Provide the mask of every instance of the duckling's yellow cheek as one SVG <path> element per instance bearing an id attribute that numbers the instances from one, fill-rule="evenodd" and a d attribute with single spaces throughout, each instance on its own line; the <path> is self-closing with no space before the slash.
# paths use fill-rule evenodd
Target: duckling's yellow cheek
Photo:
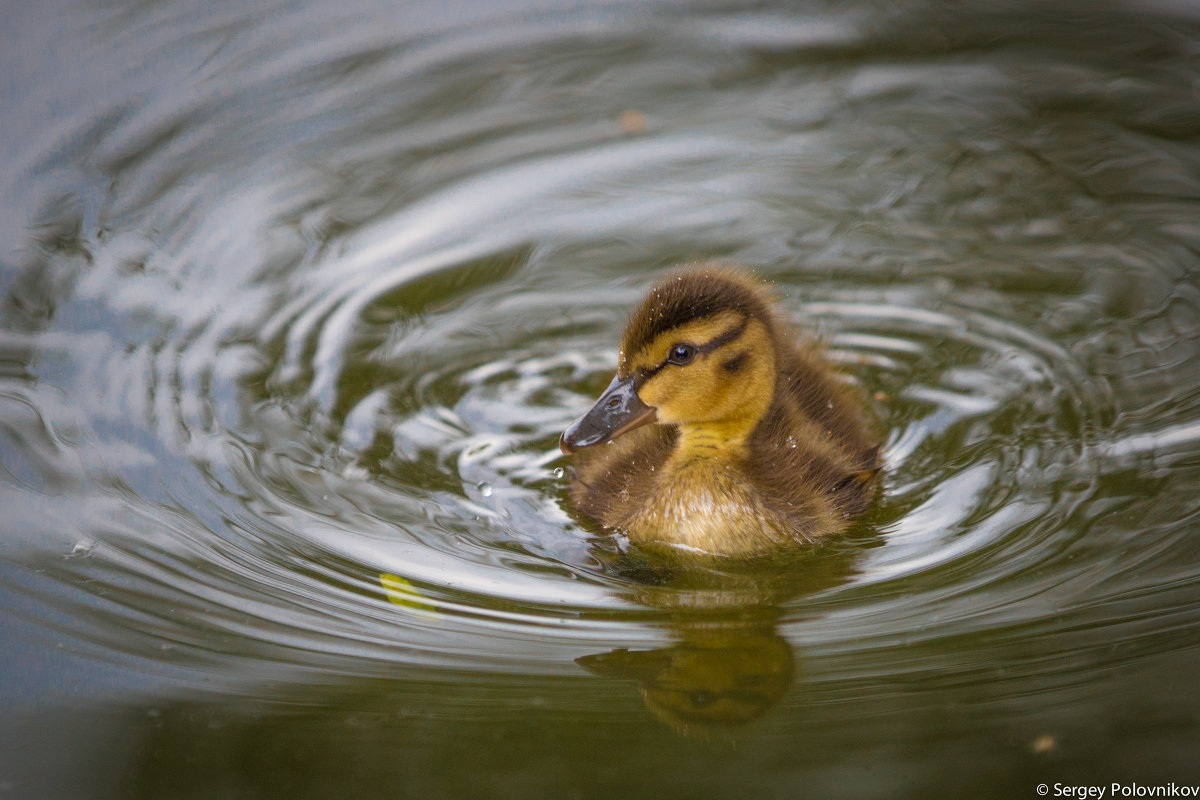
<path id="1" fill-rule="evenodd" d="M 658 421 L 666 423 L 688 422 L 704 417 L 708 410 L 711 387 L 701 371 L 688 368 L 670 368 L 654 377 L 639 391 L 639 395 L 646 404 L 655 407 Z"/>
<path id="2" fill-rule="evenodd" d="M 675 393 L 670 385 L 671 381 L 656 376 L 639 390 L 638 394 L 642 401 L 658 411 L 659 419 L 663 420 L 663 413 L 669 409 Z"/>

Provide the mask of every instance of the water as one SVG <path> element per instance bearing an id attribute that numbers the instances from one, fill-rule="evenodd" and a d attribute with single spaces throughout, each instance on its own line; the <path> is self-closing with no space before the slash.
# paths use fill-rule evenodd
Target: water
<path id="1" fill-rule="evenodd" d="M 942 7 L 871 2 L 808 7 L 690 3 L 373 5 L 178 2 L 55 3 L 6 8 L 0 112 L 6 167 L 0 178 L 0 640 L 0 795 L 16 797 L 643 795 L 1035 796 L 1036 784 L 1200 783 L 1196 654 L 1200 639 L 1200 358 L 1200 115 L 1196 8 L 1169 4 Z M 668 570 L 622 558 L 622 539 L 568 515 L 558 434 L 608 383 L 626 311 L 665 267 L 699 257 L 749 264 L 775 284 L 784 316 L 817 333 L 869 396 L 887 438 L 881 499 L 844 538 L 771 564 Z"/>

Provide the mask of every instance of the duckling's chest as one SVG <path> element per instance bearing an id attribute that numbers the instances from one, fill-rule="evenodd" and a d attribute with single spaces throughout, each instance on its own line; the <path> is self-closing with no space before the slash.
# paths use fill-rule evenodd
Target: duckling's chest
<path id="1" fill-rule="evenodd" d="M 668 461 L 660 471 L 638 514 L 622 526 L 631 538 L 643 544 L 659 544 L 730 555 L 752 555 L 772 549 L 775 544 L 790 538 L 786 525 L 763 504 L 739 463 L 734 459 L 693 459 L 675 463 Z"/>

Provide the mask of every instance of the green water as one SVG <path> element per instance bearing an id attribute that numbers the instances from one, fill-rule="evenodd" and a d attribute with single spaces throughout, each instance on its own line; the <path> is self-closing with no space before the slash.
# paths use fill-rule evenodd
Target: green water
<path id="1" fill-rule="evenodd" d="M 620 3 L 213 3 L 180 1 L 9 4 L 0 46 L 0 502 L 0 797 L 1038 797 L 1036 786 L 1200 786 L 1200 539 L 1200 97 L 1200 9 L 1183 3 L 840 4 Z M 885 436 L 883 492 L 874 508 L 836 541 L 765 564 L 668 568 L 631 559 L 622 538 L 569 515 L 558 434 L 608 384 L 627 310 L 667 267 L 699 258 L 749 265 L 774 284 L 782 317 L 824 338 L 834 359 L 866 390 Z"/>

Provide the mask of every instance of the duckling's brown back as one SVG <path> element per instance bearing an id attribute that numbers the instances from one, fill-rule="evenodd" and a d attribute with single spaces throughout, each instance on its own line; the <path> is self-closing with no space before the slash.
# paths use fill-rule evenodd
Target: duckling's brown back
<path id="1" fill-rule="evenodd" d="M 822 352 L 814 348 L 800 348 L 784 344 L 779 347 L 781 366 L 774 403 L 753 435 L 746 468 L 771 507 L 788 517 L 803 539 L 818 538 L 843 528 L 846 520 L 865 511 L 876 491 L 873 478 L 878 470 L 878 440 L 856 389 L 846 384 L 829 365 Z"/>

